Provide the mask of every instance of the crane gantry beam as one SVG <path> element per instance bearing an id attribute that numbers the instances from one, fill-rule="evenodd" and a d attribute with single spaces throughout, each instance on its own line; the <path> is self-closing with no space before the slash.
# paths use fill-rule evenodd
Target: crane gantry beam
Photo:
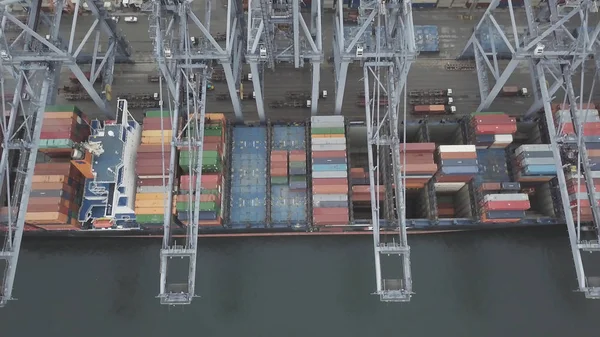
<path id="1" fill-rule="evenodd" d="M 0 291 L 0 307 L 5 306 L 9 300 L 13 299 L 13 289 L 34 170 L 46 104 L 54 104 L 56 98 L 59 78 L 63 66 L 67 66 L 80 82 L 88 94 L 108 118 L 115 118 L 115 109 L 109 105 L 113 70 L 116 53 L 128 59 L 131 54 L 129 45 L 105 11 L 101 1 L 87 0 L 88 7 L 96 18 L 86 37 L 94 33 L 98 36 L 102 30 L 109 38 L 109 45 L 106 53 L 102 55 L 98 54 L 99 39 L 96 39 L 91 58 L 88 50 L 88 63 L 92 63 L 92 76 L 88 80 L 78 64 L 84 63 L 81 53 L 86 45 L 87 37 L 82 42 L 74 53 L 72 49 L 77 22 L 75 10 L 70 39 L 65 39 L 59 35 L 59 29 L 65 4 L 64 0 L 55 1 L 52 17 L 41 11 L 41 0 L 26 0 L 0 4 L 1 31 L 0 38 L 0 65 L 3 72 L 1 78 L 2 111 L 10 109 L 8 121 L 3 117 L 0 125 L 3 136 L 3 151 L 0 162 L 0 183 L 7 192 L 7 213 L 2 216 L 2 225 L 7 225 L 7 233 L 0 257 L 5 263 Z M 28 10 L 27 20 L 24 24 L 8 10 L 7 6 L 17 3 Z M 16 81 L 13 100 L 8 103 L 4 95 L 6 91 L 5 73 L 11 75 Z M 103 78 L 103 89 L 99 94 L 93 86 L 94 81 L 102 72 Z M 39 33 L 43 29 L 49 31 L 45 37 Z M 13 34 L 17 36 L 9 42 L 8 35 Z M 10 164 L 13 160 L 18 163 L 16 169 Z M 96 66 L 96 61 L 100 61 L 100 65 Z"/>
<path id="2" fill-rule="evenodd" d="M 406 141 L 406 99 L 401 96 L 406 94 L 406 83 L 409 70 L 417 55 L 413 26 L 411 1 L 402 1 L 362 0 L 359 9 L 359 25 L 354 27 L 344 27 L 341 2 L 338 2 L 334 43 L 334 49 L 336 72 L 336 113 L 339 113 L 349 64 L 354 61 L 359 61 L 363 64 L 368 148 L 376 280 L 376 293 L 384 302 L 408 302 L 412 295 L 412 283 L 410 257 L 410 248 L 407 240 L 406 221 L 404 163 L 401 162 L 401 147 Z M 386 186 L 393 189 L 392 202 L 379 200 L 378 188 L 382 178 Z M 380 210 L 385 208 L 390 225 L 396 230 L 394 234 L 382 233 L 380 214 Z M 391 266 L 381 260 L 383 256 L 399 257 L 399 261 Z M 391 278 L 388 269 L 394 270 L 400 264 L 401 275 Z M 399 129 L 402 118 L 403 130 Z"/>
<path id="3" fill-rule="evenodd" d="M 539 8 L 533 8 L 530 0 L 524 0 L 526 22 L 518 24 L 512 5 L 512 1 L 508 0 L 512 39 L 502 30 L 494 16 L 500 0 L 494 0 L 490 4 L 462 53 L 461 58 L 475 58 L 481 98 L 481 102 L 476 111 L 483 111 L 489 108 L 507 81 L 521 63 L 529 66 L 533 86 L 534 102 L 525 114 L 528 118 L 541 111 L 547 125 L 556 166 L 562 206 L 567 227 L 579 288 L 587 298 L 600 299 L 600 276 L 587 276 L 582 252 L 593 252 L 588 259 L 597 259 L 600 251 L 600 212 L 597 193 L 594 186 L 595 173 L 590 167 L 586 142 L 583 135 L 583 125 L 587 116 L 581 117 L 580 111 L 585 111 L 582 106 L 592 100 L 594 85 L 587 91 L 584 84 L 584 77 L 593 77 L 594 84 L 598 73 L 599 60 L 595 59 L 596 73 L 586 66 L 599 50 L 598 35 L 600 31 L 600 24 L 590 24 L 599 20 L 597 2 L 590 0 L 569 1 L 560 5 L 554 0 L 542 3 Z M 580 207 L 571 205 L 566 184 L 561 148 L 575 149 L 578 153 L 577 179 L 584 179 L 586 193 L 592 209 L 593 226 L 582 226 Z M 575 133 L 574 138 L 561 135 L 560 125 L 555 126 L 552 101 L 561 94 L 563 98 L 559 103 L 567 103 Z M 498 43 L 506 44 L 512 57 L 502 72 L 496 49 Z M 485 50 L 480 38 L 484 33 L 491 37 L 491 50 Z M 576 94 L 572 80 L 579 72 L 581 86 Z M 517 26 L 527 26 L 525 33 L 519 34 Z M 489 73 L 496 80 L 492 88 L 489 84 Z M 574 26 L 580 27 L 576 36 L 571 32 Z M 547 79 L 554 79 L 552 86 Z"/>
<path id="4" fill-rule="evenodd" d="M 311 62 L 312 68 L 311 114 L 316 116 L 318 109 L 320 71 L 323 58 L 321 19 L 321 0 L 314 0 L 311 4 L 311 19 L 309 28 L 300 10 L 300 0 L 249 0 L 249 7 L 247 15 L 247 30 L 246 61 L 250 64 L 255 98 L 259 117 L 262 122 L 266 121 L 264 94 L 264 68 L 274 69 L 276 63 L 284 62 L 293 63 L 296 69 L 304 67 L 305 61 Z"/>
<path id="5" fill-rule="evenodd" d="M 190 304 L 195 296 L 195 286 L 198 230 L 201 182 L 206 93 L 213 61 L 223 66 L 236 116 L 239 120 L 243 119 L 238 91 L 240 81 L 243 17 L 234 0 L 230 0 L 228 8 L 226 47 L 221 47 L 210 34 L 210 0 L 206 3 L 207 13 L 202 23 L 192 10 L 192 1 L 161 1 L 157 0 L 152 2 L 150 18 L 150 34 L 154 42 L 154 52 L 161 74 L 160 107 L 171 112 L 171 136 L 164 138 L 171 148 L 165 189 L 164 230 L 163 243 L 160 253 L 160 291 L 159 296 L 161 304 L 174 305 L 183 305 Z M 172 239 L 173 225 L 183 225 L 172 217 L 175 174 L 178 165 L 176 153 L 177 149 L 188 150 L 196 161 L 190 161 L 189 171 L 192 177 L 187 189 L 190 204 L 184 244 L 178 244 Z M 172 271 L 169 267 L 171 259 L 176 257 L 188 260 L 187 283 L 171 282 Z M 199 50 L 192 50 L 188 25 L 197 26 L 203 34 L 199 42 Z M 167 94 L 163 95 L 162 84 L 163 78 L 166 82 Z M 163 101 L 162 96 L 166 96 L 168 105 Z"/>

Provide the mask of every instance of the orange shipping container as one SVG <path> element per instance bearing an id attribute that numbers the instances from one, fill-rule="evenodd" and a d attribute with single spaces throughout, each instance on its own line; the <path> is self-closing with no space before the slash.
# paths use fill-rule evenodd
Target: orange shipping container
<path id="1" fill-rule="evenodd" d="M 353 193 L 366 193 L 370 194 L 371 190 L 371 187 L 366 185 L 356 185 L 352 187 L 353 195 L 355 194 Z M 379 193 L 385 193 L 385 186 L 381 186 L 381 185 L 377 187 L 376 192 Z"/>
<path id="2" fill-rule="evenodd" d="M 313 193 L 316 194 L 347 194 L 348 192 L 348 185 L 342 184 L 338 185 L 323 185 L 313 186 Z"/>
<path id="3" fill-rule="evenodd" d="M 346 156 L 346 151 L 315 151 L 317 152 L 312 152 L 312 158 L 345 158 Z"/>
<path id="4" fill-rule="evenodd" d="M 277 177 L 287 176 L 288 170 L 287 172 L 287 168 L 272 168 L 271 171 L 271 175 Z"/>

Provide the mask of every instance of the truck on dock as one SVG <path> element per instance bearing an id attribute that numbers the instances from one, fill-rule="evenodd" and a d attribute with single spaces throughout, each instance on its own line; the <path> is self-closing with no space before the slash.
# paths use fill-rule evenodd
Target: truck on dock
<path id="1" fill-rule="evenodd" d="M 161 76 L 157 74 L 149 74 L 148 77 L 148 82 L 155 83 L 160 81 L 160 78 Z"/>
<path id="2" fill-rule="evenodd" d="M 518 96 L 525 97 L 529 96 L 529 94 L 527 88 L 520 88 L 516 86 L 504 86 L 501 91 L 501 96 L 508 97 L 514 97 Z"/>
<path id="3" fill-rule="evenodd" d="M 450 89 L 427 89 L 425 90 L 410 90 L 409 93 L 409 97 L 415 98 L 422 97 L 448 97 L 452 96 L 454 90 Z"/>
<path id="4" fill-rule="evenodd" d="M 413 109 L 413 113 L 416 115 L 427 115 L 431 114 L 435 115 L 448 114 L 453 114 L 457 111 L 455 106 L 438 105 L 415 105 Z"/>

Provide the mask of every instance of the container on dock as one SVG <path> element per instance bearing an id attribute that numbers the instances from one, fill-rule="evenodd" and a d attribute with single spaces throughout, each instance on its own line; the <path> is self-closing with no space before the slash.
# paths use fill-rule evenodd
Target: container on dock
<path id="1" fill-rule="evenodd" d="M 195 174 L 190 174 L 190 170 L 194 171 L 198 164 L 199 149 L 188 146 L 182 146 L 179 151 L 179 165 L 183 175 L 180 177 L 178 193 L 176 197 L 176 216 L 183 225 L 188 225 L 194 216 L 196 201 L 198 201 L 199 209 L 198 225 L 202 227 L 222 227 L 223 223 L 222 205 L 223 193 L 223 175 L 226 152 L 226 119 L 223 114 L 215 113 L 205 114 L 202 153 L 202 173 L 200 180 L 201 189 L 199 195 L 200 200 L 195 199 L 199 197 L 196 188 L 197 179 Z M 185 140 L 190 140 L 196 133 L 196 123 L 188 123 L 186 128 L 183 132 Z"/>
<path id="2" fill-rule="evenodd" d="M 168 182 L 169 164 L 172 149 L 171 145 L 172 133 L 170 112 L 165 110 L 151 110 L 146 112 L 142 124 L 142 132 L 141 143 L 138 149 L 135 170 L 138 177 L 138 184 L 134 210 L 137 222 L 145 228 L 158 228 L 164 224 L 164 209 L 167 196 L 172 191 L 166 191 L 164 187 Z M 173 214 L 175 214 L 176 198 L 173 197 Z M 174 187 L 178 186 L 178 175 L 175 176 Z"/>
<path id="3" fill-rule="evenodd" d="M 307 174 L 306 129 L 304 125 L 296 124 L 288 125 L 274 125 L 271 129 L 270 179 L 271 183 L 270 198 L 270 225 L 275 228 L 282 227 L 306 227 L 308 208 L 307 203 L 308 191 Z"/>
<path id="4" fill-rule="evenodd" d="M 515 149 L 513 160 L 513 173 L 517 181 L 522 182 L 545 182 L 555 178 L 557 173 L 555 163 L 555 159 L 551 150 L 550 145 L 544 144 L 536 144 L 534 145 L 522 145 Z"/>
<path id="5" fill-rule="evenodd" d="M 312 173 L 313 222 L 314 226 L 341 225 L 347 225 L 350 219 L 349 214 L 348 195 L 349 191 L 348 178 L 348 169 L 346 147 L 345 122 L 343 116 L 320 116 L 311 118 L 311 135 Z M 319 202 L 324 201 L 345 202 L 343 207 L 323 207 L 331 205 L 324 205 Z"/>
<path id="6" fill-rule="evenodd" d="M 25 216 L 25 222 L 32 226 L 50 231 L 80 230 L 81 226 L 77 219 L 79 208 L 81 204 L 84 178 L 76 168 L 72 165 L 68 159 L 59 159 L 55 161 L 46 163 L 37 163 L 34 172 L 31 184 L 31 189 L 27 212 Z M 7 219 L 9 208 L 3 208 L 0 212 L 3 219 Z M 14 213 L 10 216 L 15 217 Z"/>
<path id="7" fill-rule="evenodd" d="M 503 113 L 495 113 L 472 113 L 470 121 L 470 130 L 469 137 L 471 143 L 476 145 L 477 149 L 498 148 L 505 148 L 513 142 L 513 134 L 517 132 L 517 124 L 515 119 Z"/>
<path id="8" fill-rule="evenodd" d="M 70 158 L 73 145 L 81 142 L 87 140 L 90 134 L 90 128 L 88 119 L 76 106 L 70 106 L 57 105 L 46 107 L 40 136 L 39 151 L 47 155 L 52 158 Z"/>

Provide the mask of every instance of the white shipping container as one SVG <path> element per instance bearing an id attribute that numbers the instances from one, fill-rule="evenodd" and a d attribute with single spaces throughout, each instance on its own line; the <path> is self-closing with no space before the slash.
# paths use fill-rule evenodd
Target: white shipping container
<path id="1" fill-rule="evenodd" d="M 553 157 L 548 157 L 550 158 L 527 158 L 522 160 L 521 162 L 522 166 L 537 165 L 551 165 L 555 163 L 555 161 Z"/>
<path id="2" fill-rule="evenodd" d="M 436 192 L 456 192 L 458 191 L 466 185 L 466 183 L 456 182 L 451 182 L 449 183 L 436 183 L 434 184 Z"/>
<path id="3" fill-rule="evenodd" d="M 476 146 L 474 145 L 440 145 L 438 148 L 439 152 L 476 152 Z"/>
<path id="4" fill-rule="evenodd" d="M 321 202 L 328 201 L 347 202 L 348 200 L 348 195 L 346 194 L 315 194 L 312 196 L 313 200 L 313 204 Z"/>
<path id="5" fill-rule="evenodd" d="M 439 0 L 437 6 L 437 8 L 450 8 L 452 6 L 453 0 Z"/>
<path id="6" fill-rule="evenodd" d="M 311 149 L 313 152 L 322 151 L 346 151 L 346 144 L 331 144 L 318 145 L 312 144 Z M 346 138 L 341 138 L 344 139 Z"/>
<path id="7" fill-rule="evenodd" d="M 347 178 L 348 173 L 345 171 L 314 171 L 316 172 L 312 172 L 312 177 L 315 178 Z"/>
<path id="8" fill-rule="evenodd" d="M 509 144 L 513 142 L 513 136 L 510 134 L 496 134 L 498 135 L 494 135 L 494 143 L 500 143 L 504 144 L 507 143 Z"/>
<path id="9" fill-rule="evenodd" d="M 485 202 L 494 201 L 525 201 L 529 200 L 529 198 L 528 194 L 520 193 L 515 193 L 513 194 L 491 194 L 485 195 L 484 200 Z"/>
<path id="10" fill-rule="evenodd" d="M 538 152 L 551 151 L 550 146 L 551 145 L 545 144 L 529 144 L 527 145 L 522 145 L 518 147 L 515 151 L 515 154 L 518 155 L 525 151 L 536 152 Z"/>
<path id="11" fill-rule="evenodd" d="M 344 124 L 344 116 L 338 115 L 336 116 L 315 116 L 311 117 L 311 123 L 317 128 L 319 123 L 339 123 Z"/>
<path id="12" fill-rule="evenodd" d="M 312 139 L 312 145 L 339 145 L 346 144 L 346 138 L 316 138 Z"/>

